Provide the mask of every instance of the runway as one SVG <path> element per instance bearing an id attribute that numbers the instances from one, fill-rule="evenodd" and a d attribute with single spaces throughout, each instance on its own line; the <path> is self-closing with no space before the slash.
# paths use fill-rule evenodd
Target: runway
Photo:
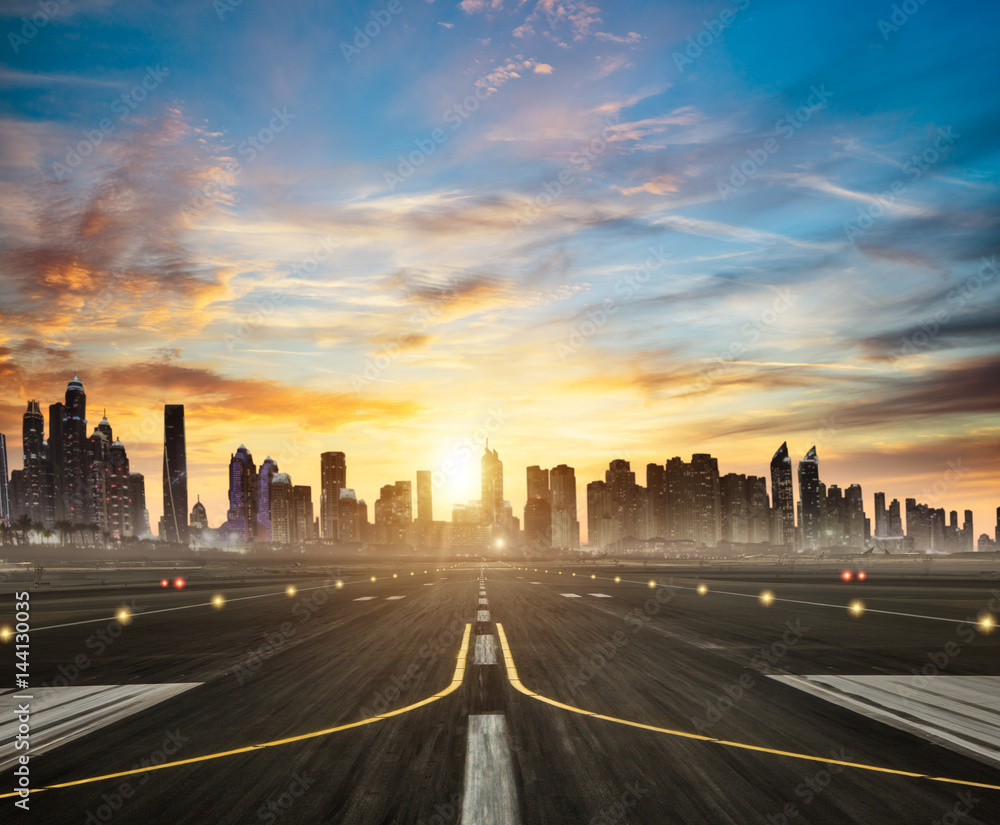
<path id="1" fill-rule="evenodd" d="M 1000 822 L 999 733 L 1000 635 L 979 621 L 1000 609 L 998 585 L 972 579 L 879 577 L 845 584 L 834 572 L 708 572 L 695 569 L 549 565 L 359 566 L 336 571 L 210 576 L 190 570 L 185 589 L 161 588 L 157 577 L 133 573 L 107 586 L 84 584 L 31 591 L 31 686 L 62 696 L 62 715 L 33 718 L 39 743 L 50 730 L 49 750 L 31 750 L 32 821 L 151 823 L 785 823 Z M 13 644 L 0 646 L 0 686 L 14 686 Z M 12 765 L 2 772 L 0 806 L 14 804 Z M 129 710 L 95 696 L 141 696 Z M 0 698 L 6 722 L 14 704 L 10 692 Z"/>

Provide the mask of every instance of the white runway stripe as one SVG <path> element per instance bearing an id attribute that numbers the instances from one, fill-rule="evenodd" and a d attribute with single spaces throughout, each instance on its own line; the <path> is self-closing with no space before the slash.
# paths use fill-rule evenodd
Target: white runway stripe
<path id="1" fill-rule="evenodd" d="M 488 610 L 479 610 L 477 614 L 477 622 L 490 622 L 490 614 Z"/>
<path id="2" fill-rule="evenodd" d="M 497 664 L 495 644 L 495 639 L 493 635 L 480 635 L 476 637 L 474 655 L 474 664 L 479 665 L 492 665 Z"/>
<path id="3" fill-rule="evenodd" d="M 606 594 L 600 593 L 591 593 L 587 595 L 589 595 L 593 597 L 600 598 L 612 598 L 612 596 Z"/>
<path id="4" fill-rule="evenodd" d="M 364 601 L 373 600 L 377 598 L 375 597 L 370 596 L 368 597 L 360 597 L 353 600 L 354 601 Z"/>
<path id="5" fill-rule="evenodd" d="M 468 740 L 466 759 L 461 825 L 519 825 L 520 821 L 509 739 L 505 717 L 501 715 L 474 715 L 469 717 Z"/>
<path id="6" fill-rule="evenodd" d="M 580 598 L 582 597 L 578 594 L 572 593 L 562 593 L 561 596 L 568 598 Z"/>

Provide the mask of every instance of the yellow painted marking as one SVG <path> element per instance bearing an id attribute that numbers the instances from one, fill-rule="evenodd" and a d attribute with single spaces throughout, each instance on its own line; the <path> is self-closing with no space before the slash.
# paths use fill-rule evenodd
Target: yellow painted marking
<path id="1" fill-rule="evenodd" d="M 921 778 L 939 782 L 996 790 L 1000 790 L 1000 785 L 941 777 L 866 764 L 839 760 L 719 739 L 703 735 L 644 724 L 596 713 L 562 703 L 536 693 L 524 686 L 519 679 L 506 636 L 502 624 L 497 622 L 496 627 L 504 657 L 508 679 L 513 687 L 524 694 L 547 704 L 575 713 L 594 718 L 677 737 L 699 740 L 727 747 L 760 752 L 803 760 L 841 766 L 914 778 Z"/>
<path id="2" fill-rule="evenodd" d="M 70 787 L 207 761 L 319 737 L 367 725 L 389 718 L 401 715 L 434 702 L 452 693 L 464 682 L 472 624 L 466 624 L 453 678 L 449 685 L 434 695 L 410 705 L 372 717 L 355 722 L 321 730 L 240 748 L 162 764 L 45 786 L 37 789 L 32 789 L 30 793 L 35 794 L 47 790 Z M 0 799 L 18 796 L 18 792 L 0 794 Z"/>

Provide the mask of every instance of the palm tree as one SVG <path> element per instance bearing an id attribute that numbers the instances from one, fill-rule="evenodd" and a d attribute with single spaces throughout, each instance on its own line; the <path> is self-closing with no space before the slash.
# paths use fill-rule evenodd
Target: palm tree
<path id="1" fill-rule="evenodd" d="M 14 522 L 15 534 L 18 545 L 28 543 L 28 535 L 35 526 L 29 515 L 22 515 Z"/>
<path id="2" fill-rule="evenodd" d="M 68 520 L 55 521 L 55 528 L 60 534 L 61 545 L 64 546 L 67 544 L 67 539 L 71 537 L 73 533 L 73 526 Z"/>

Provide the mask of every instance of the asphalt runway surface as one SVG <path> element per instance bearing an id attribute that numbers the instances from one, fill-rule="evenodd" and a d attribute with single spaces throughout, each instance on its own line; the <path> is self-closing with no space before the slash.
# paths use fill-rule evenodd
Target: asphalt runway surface
<path id="1" fill-rule="evenodd" d="M 32 741 L 30 815 L 16 809 L 14 765 L 0 775 L 0 821 L 57 823 L 717 823 L 1000 823 L 1000 764 L 991 757 L 1000 675 L 1000 633 L 984 633 L 976 620 L 1000 608 L 997 582 L 879 575 L 845 584 L 832 569 L 798 574 L 541 565 L 461 565 L 439 568 L 402 564 L 316 574 L 206 575 L 191 571 L 185 589 L 161 588 L 157 575 L 132 573 L 118 582 L 31 591 L 30 689 L 66 699 Z M 897 699 L 892 722 L 882 710 L 864 711 L 869 684 Z M 15 677 L 13 644 L 0 645 L 0 686 L 10 697 Z M 842 701 L 830 699 L 832 677 L 853 677 L 860 693 Z M 5 583 L 2 623 L 13 624 L 12 583 Z M 978 745 L 941 741 L 953 724 Z"/>

